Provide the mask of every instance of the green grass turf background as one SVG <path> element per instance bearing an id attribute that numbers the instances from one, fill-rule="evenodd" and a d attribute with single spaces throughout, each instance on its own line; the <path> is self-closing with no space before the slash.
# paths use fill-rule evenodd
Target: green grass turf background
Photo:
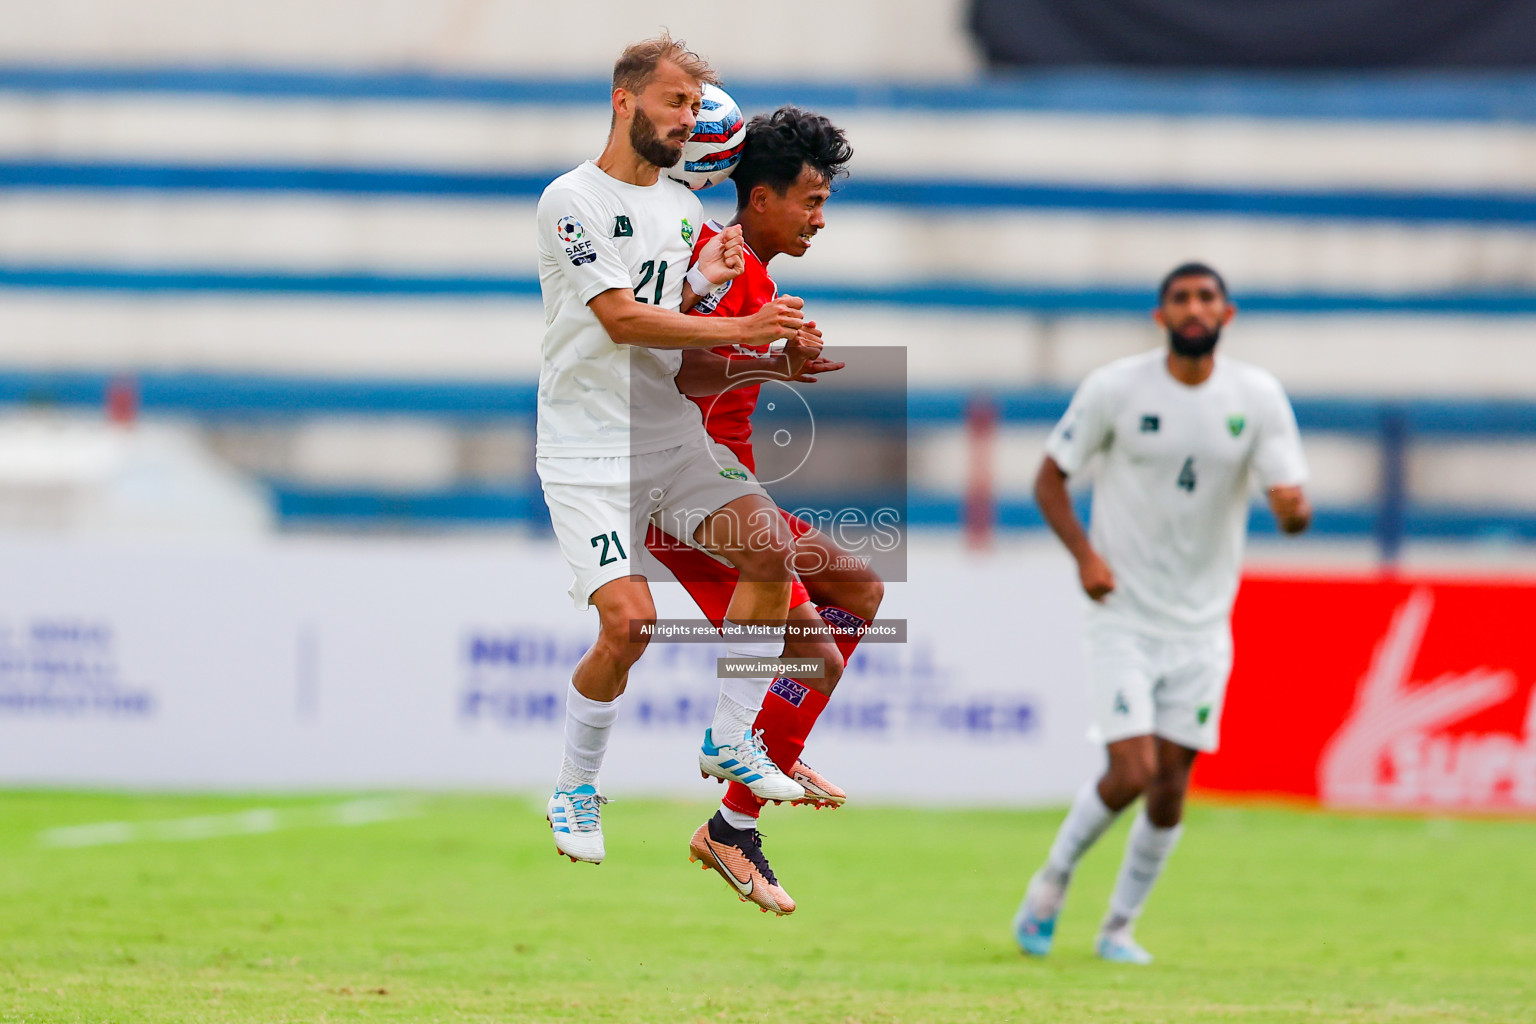
<path id="1" fill-rule="evenodd" d="M 1085 860 L 1048 961 L 1026 961 L 1013 947 L 1008 925 L 1027 875 L 1044 855 L 1060 812 L 769 809 L 767 851 L 801 909 L 779 920 L 738 902 L 722 880 L 686 863 L 686 843 L 707 805 L 623 800 L 605 809 L 609 862 L 594 868 L 555 857 L 539 802 L 509 797 L 420 797 L 416 816 L 352 827 L 301 826 L 266 834 L 63 849 L 42 847 L 37 834 L 48 827 L 333 804 L 337 798 L 154 797 L 25 791 L 0 794 L 0 1021 L 435 1021 L 1158 1022 L 1536 1021 L 1536 823 L 1339 816 L 1272 807 L 1199 804 L 1137 934 L 1159 959 L 1150 969 L 1100 964 L 1088 951 L 1125 841 L 1123 821 Z"/>

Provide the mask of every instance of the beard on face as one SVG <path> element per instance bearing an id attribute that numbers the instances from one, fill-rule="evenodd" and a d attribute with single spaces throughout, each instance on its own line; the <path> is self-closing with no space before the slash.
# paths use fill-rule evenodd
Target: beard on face
<path id="1" fill-rule="evenodd" d="M 1175 354 L 1190 358 L 1199 358 L 1210 354 L 1218 343 L 1221 333 L 1221 326 L 1219 325 L 1209 331 L 1193 336 L 1187 336 L 1170 327 L 1168 333 L 1170 345 Z"/>
<path id="2" fill-rule="evenodd" d="M 665 139 L 661 137 L 655 125 L 642 109 L 637 109 L 628 134 L 632 147 L 641 158 L 660 169 L 674 166 L 682 154 L 684 139 Z"/>

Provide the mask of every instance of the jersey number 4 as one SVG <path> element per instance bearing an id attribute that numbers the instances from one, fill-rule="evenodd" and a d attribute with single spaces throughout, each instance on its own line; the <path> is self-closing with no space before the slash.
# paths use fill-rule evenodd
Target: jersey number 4
<path id="1" fill-rule="evenodd" d="M 1194 467 L 1194 456 L 1189 456 L 1185 461 L 1177 479 L 1177 486 L 1192 494 L 1196 487 L 1197 479 Z"/>
<path id="2" fill-rule="evenodd" d="M 602 547 L 599 565 L 605 566 L 628 557 L 621 544 L 616 531 L 607 534 L 591 537 L 590 545 L 596 549 L 600 543 Z M 610 552 L 610 542 L 613 549 L 617 551 L 616 557 Z"/>
<path id="3" fill-rule="evenodd" d="M 647 260 L 641 267 L 641 279 L 634 289 L 635 296 L 638 301 L 657 305 L 661 304 L 665 278 L 668 265 L 667 260 L 660 261 L 659 267 L 655 261 Z M 640 294 L 642 289 L 654 278 L 655 285 L 652 297 L 648 299 Z"/>

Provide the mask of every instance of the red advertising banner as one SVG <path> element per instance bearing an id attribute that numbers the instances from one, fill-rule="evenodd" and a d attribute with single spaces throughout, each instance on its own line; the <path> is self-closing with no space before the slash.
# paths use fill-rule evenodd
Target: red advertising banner
<path id="1" fill-rule="evenodd" d="M 1427 578 L 1257 577 L 1245 579 L 1234 614 L 1235 665 L 1223 718 L 1220 751 L 1197 762 L 1194 784 L 1205 791 L 1298 795 L 1332 807 L 1389 810 L 1536 812 L 1536 584 Z"/>

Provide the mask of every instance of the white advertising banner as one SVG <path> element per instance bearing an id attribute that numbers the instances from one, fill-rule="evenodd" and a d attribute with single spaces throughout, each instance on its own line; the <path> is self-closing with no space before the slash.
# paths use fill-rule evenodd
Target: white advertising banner
<path id="1" fill-rule="evenodd" d="M 496 788 L 539 791 L 550 786 L 560 757 L 564 696 L 572 668 L 596 633 L 595 613 L 571 608 L 568 571 L 553 544 L 503 541 L 284 539 L 227 547 L 15 540 L 0 547 L 0 783 L 151 788 Z M 1058 551 L 1037 547 L 972 554 L 950 544 L 917 540 L 909 551 L 910 582 L 889 585 L 882 618 L 907 620 L 906 643 L 862 644 L 807 747 L 807 758 L 861 800 L 952 805 L 1060 802 L 1097 768 L 1101 755 L 1086 739 L 1081 603 L 1070 564 Z M 601 781 L 605 792 L 716 796 L 720 791 L 698 777 L 694 753 L 715 703 L 717 645 L 655 642 L 632 674 Z M 697 616 L 676 583 L 656 587 L 661 618 Z"/>

